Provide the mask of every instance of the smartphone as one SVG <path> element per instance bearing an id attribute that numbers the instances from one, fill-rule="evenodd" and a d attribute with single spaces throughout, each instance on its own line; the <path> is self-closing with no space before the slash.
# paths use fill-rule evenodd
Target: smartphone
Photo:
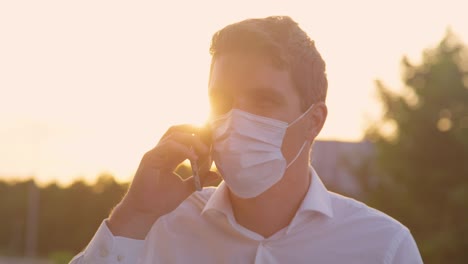
<path id="1" fill-rule="evenodd" d="M 212 165 L 211 151 L 212 145 L 211 131 L 208 127 L 204 127 L 200 129 L 198 134 L 203 142 L 205 144 L 208 146 L 209 150 L 208 154 L 200 156 L 197 161 L 190 160 L 192 170 L 192 174 L 194 178 L 195 189 L 198 191 L 202 191 L 202 186 L 200 178 L 201 177 L 208 173 Z"/>

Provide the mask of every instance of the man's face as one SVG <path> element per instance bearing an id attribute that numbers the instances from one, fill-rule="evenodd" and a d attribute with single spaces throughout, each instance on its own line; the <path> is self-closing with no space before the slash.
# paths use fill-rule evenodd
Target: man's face
<path id="1" fill-rule="evenodd" d="M 258 55 L 248 55 L 236 53 L 220 55 L 215 59 L 209 81 L 209 92 L 211 108 L 211 117 L 216 118 L 228 112 L 233 108 L 245 111 L 257 115 L 267 117 L 291 123 L 302 114 L 300 106 L 300 98 L 297 91 L 294 87 L 288 71 L 278 69 L 272 65 L 268 59 Z M 287 129 L 282 150 L 283 154 L 288 161 L 297 153 L 306 138 L 306 122 L 307 116 Z"/>

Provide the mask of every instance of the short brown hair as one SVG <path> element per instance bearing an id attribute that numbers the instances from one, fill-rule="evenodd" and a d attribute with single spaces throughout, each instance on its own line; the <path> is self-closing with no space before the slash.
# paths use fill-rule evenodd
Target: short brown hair
<path id="1" fill-rule="evenodd" d="M 260 19 L 249 19 L 229 25 L 214 34 L 212 40 L 210 51 L 212 58 L 212 64 L 217 56 L 231 52 L 252 53 L 264 55 L 271 59 L 273 65 L 281 69 L 287 69 L 289 73 L 301 99 L 301 108 L 303 112 L 313 103 L 322 101 L 323 103 L 326 98 L 328 83 L 325 70 L 325 63 L 316 48 L 315 44 L 293 19 L 287 16 L 272 16 Z"/>

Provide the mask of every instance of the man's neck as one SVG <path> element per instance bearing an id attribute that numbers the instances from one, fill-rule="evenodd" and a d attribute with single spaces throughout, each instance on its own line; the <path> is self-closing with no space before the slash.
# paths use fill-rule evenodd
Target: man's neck
<path id="1" fill-rule="evenodd" d="M 305 163 L 298 160 L 295 166 L 291 166 L 281 180 L 268 190 L 255 198 L 245 199 L 236 196 L 230 192 L 229 196 L 232 204 L 233 212 L 237 222 L 241 225 L 250 230 L 261 235 L 266 238 L 271 236 L 282 229 L 288 226 L 294 217 L 302 202 L 307 192 L 311 182 L 309 167 L 304 165 Z"/>

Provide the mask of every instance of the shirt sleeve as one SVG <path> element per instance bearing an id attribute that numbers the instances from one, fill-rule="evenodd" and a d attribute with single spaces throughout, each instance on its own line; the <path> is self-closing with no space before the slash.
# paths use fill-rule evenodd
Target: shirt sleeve
<path id="1" fill-rule="evenodd" d="M 84 251 L 80 253 L 71 260 L 70 264 L 98 264 L 134 264 L 138 262 L 138 259 L 141 255 L 144 245 L 144 240 L 138 240 L 117 236 L 113 236 L 107 225 L 107 220 L 104 220 L 101 224 L 94 236 Z"/>
<path id="2" fill-rule="evenodd" d="M 416 243 L 409 230 L 405 229 L 405 232 L 403 232 L 402 237 L 399 244 L 395 249 L 392 260 L 390 263 L 395 264 L 422 264 L 423 262 Z"/>

